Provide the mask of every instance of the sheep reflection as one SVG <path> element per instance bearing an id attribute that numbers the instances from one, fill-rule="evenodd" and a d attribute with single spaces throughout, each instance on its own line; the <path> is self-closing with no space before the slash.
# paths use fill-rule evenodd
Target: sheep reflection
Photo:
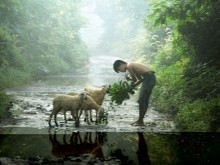
<path id="1" fill-rule="evenodd" d="M 56 132 L 55 131 L 52 135 L 50 131 L 49 132 L 49 138 L 52 145 L 52 153 L 55 157 L 60 158 L 65 158 L 69 156 L 79 155 L 90 154 L 95 157 L 100 159 L 104 159 L 102 148 L 106 135 L 105 133 L 95 132 L 91 133 L 91 132 L 80 133 L 78 132 L 74 132 L 70 135 L 64 134 L 56 134 Z"/>

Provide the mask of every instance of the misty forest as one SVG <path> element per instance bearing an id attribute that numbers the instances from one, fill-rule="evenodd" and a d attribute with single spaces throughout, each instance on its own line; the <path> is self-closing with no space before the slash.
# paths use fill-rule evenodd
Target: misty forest
<path id="1" fill-rule="evenodd" d="M 175 0 L 171 1 L 163 0 L 104 0 L 89 1 L 83 0 L 24 0 L 9 0 L 0 2 L 0 115 L 2 119 L 7 112 L 10 101 L 10 96 L 4 91 L 8 88 L 29 84 L 34 81 L 40 80 L 50 75 L 59 75 L 72 72 L 77 68 L 83 69 L 88 67 L 89 58 L 96 58 L 95 54 L 104 54 L 113 55 L 121 59 L 127 59 L 140 62 L 149 66 L 156 72 L 157 82 L 151 97 L 151 106 L 160 113 L 166 114 L 174 121 L 177 128 L 182 131 L 198 131 L 213 132 L 220 131 L 220 26 L 220 1 L 208 0 Z M 95 27 L 91 27 L 89 32 L 85 34 L 85 30 L 91 23 Z M 113 66 L 107 61 L 105 65 Z M 96 19 L 91 15 L 96 14 Z"/>

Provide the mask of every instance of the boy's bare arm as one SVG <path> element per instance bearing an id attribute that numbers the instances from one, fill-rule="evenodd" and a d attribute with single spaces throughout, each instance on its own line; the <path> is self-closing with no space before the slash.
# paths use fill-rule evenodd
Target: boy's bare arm
<path id="1" fill-rule="evenodd" d="M 133 84 L 134 86 L 135 87 L 136 87 L 142 83 L 143 79 L 141 79 L 137 81 Z"/>
<path id="2" fill-rule="evenodd" d="M 127 76 L 126 79 L 131 81 L 136 82 L 137 80 L 136 76 L 135 75 L 131 69 L 128 69 L 128 71 L 130 75 L 131 76 Z"/>
<path id="3" fill-rule="evenodd" d="M 130 74 L 131 77 L 127 76 L 126 79 L 130 81 L 133 81 L 134 83 L 134 85 L 133 83 L 134 87 L 138 86 L 143 80 L 142 76 L 138 74 L 134 74 L 133 72 L 131 73 Z"/>
<path id="4" fill-rule="evenodd" d="M 134 80 L 134 85 L 133 83 L 134 87 L 136 87 L 142 83 L 143 79 L 144 78 L 140 75 L 139 74 L 135 74 L 136 80 L 135 82 Z"/>

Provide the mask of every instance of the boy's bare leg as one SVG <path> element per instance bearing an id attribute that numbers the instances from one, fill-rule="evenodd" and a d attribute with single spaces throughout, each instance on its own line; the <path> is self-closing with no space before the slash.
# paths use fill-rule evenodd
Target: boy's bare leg
<path id="1" fill-rule="evenodd" d="M 143 111 L 139 110 L 139 119 L 130 125 L 137 126 L 144 126 L 144 122 L 143 119 L 146 112 L 146 110 Z"/>
<path id="2" fill-rule="evenodd" d="M 136 126 L 144 126 L 144 122 L 139 120 L 137 120 L 137 121 L 131 124 L 131 125 Z"/>

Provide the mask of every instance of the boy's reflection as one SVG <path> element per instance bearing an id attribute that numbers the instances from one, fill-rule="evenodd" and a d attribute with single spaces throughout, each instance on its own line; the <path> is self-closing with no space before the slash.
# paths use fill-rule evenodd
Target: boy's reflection
<path id="1" fill-rule="evenodd" d="M 61 134 L 57 135 L 55 131 L 53 135 L 49 130 L 49 138 L 52 145 L 52 154 L 56 157 L 61 158 L 65 158 L 68 156 L 76 155 L 91 154 L 95 157 L 98 158 L 102 159 L 104 158 L 102 149 L 103 141 L 104 137 L 102 133 L 98 133 L 94 132 L 94 133 L 89 132 L 81 133 L 81 135 L 78 131 L 77 133 L 73 132 L 70 137 L 68 135 L 68 139 L 66 134 Z M 68 140 L 69 142 L 66 141 Z M 62 137 L 62 141 L 61 139 Z"/>
<path id="2" fill-rule="evenodd" d="M 106 141 L 106 133 L 94 132 L 86 132 L 84 133 L 74 132 L 69 136 L 65 134 L 61 134 L 57 135 L 55 130 L 53 134 L 49 131 L 49 138 L 52 145 L 52 153 L 55 157 L 60 158 L 65 158 L 69 156 L 80 155 L 87 154 L 91 154 L 95 157 L 104 160 L 104 157 L 102 149 L 102 144 L 103 146 L 105 139 Z M 138 161 L 140 165 L 151 165 L 150 160 L 148 154 L 148 148 L 144 136 L 142 132 L 138 132 L 138 148 L 137 153 Z M 120 156 L 117 154 L 113 156 Z"/>
<path id="3" fill-rule="evenodd" d="M 148 154 L 148 149 L 147 144 L 145 140 L 142 132 L 138 132 L 138 149 L 137 153 L 138 159 L 140 165 L 149 165 L 151 164 L 150 161 Z"/>

